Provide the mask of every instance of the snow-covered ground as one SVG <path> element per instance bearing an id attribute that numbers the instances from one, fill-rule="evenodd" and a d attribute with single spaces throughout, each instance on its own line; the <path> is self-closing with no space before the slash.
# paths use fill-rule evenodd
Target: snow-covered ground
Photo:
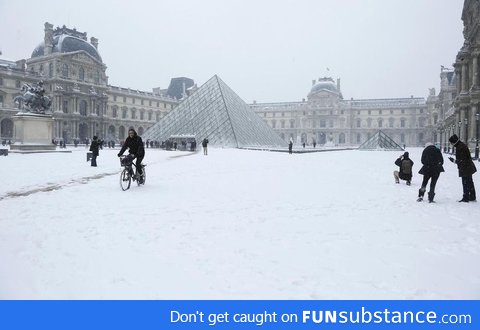
<path id="1" fill-rule="evenodd" d="M 99 167 L 93 169 L 85 160 L 86 149 L 80 148 L 66 154 L 12 154 L 0 158 L 1 179 L 0 192 L 0 299 L 480 299 L 480 203 L 458 203 L 463 191 L 456 167 L 445 158 L 446 172 L 441 175 L 437 185 L 436 203 L 415 202 L 422 177 L 416 174 L 411 186 L 394 184 L 392 172 L 397 167 L 392 163 L 403 152 L 342 151 L 300 154 L 210 148 L 208 155 L 146 149 L 147 184 L 124 192 L 119 185 L 120 168 L 116 150 L 102 150 L 98 161 Z M 421 149 L 410 149 L 416 173 L 420 168 Z M 478 191 L 480 183 L 475 175 Z"/>

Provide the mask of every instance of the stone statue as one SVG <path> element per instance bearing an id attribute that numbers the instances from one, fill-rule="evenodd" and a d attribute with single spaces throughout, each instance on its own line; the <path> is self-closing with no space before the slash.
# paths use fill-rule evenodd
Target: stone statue
<path id="1" fill-rule="evenodd" d="M 31 86 L 30 84 L 26 83 L 22 86 L 21 90 L 23 94 L 15 97 L 14 102 L 19 104 L 19 108 L 24 109 L 28 112 L 43 114 L 50 110 L 51 104 L 51 98 L 45 95 L 45 90 L 43 86 L 43 81 L 39 81 L 35 87 Z"/>

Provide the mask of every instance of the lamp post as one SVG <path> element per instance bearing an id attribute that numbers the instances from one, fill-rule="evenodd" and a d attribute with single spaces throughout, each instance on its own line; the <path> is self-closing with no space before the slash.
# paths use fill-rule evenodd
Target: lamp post
<path id="1" fill-rule="evenodd" d="M 475 155 L 475 159 L 479 160 L 479 126 L 480 114 L 477 112 L 475 116 L 476 122 L 476 138 Z"/>
<path id="2" fill-rule="evenodd" d="M 448 127 L 444 126 L 444 153 L 448 152 L 447 151 L 448 141 L 447 128 Z"/>
<path id="3" fill-rule="evenodd" d="M 465 130 L 465 141 L 467 145 L 468 148 L 468 119 L 466 118 L 464 118 Z"/>

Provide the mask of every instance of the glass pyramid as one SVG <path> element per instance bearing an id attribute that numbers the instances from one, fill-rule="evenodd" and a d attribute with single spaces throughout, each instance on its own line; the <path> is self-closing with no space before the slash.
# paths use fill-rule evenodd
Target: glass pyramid
<path id="1" fill-rule="evenodd" d="M 405 150 L 400 146 L 391 138 L 386 134 L 380 130 L 361 145 L 359 146 L 358 150 L 400 150 L 398 151 Z"/>
<path id="2" fill-rule="evenodd" d="M 173 135 L 194 135 L 198 144 L 206 137 L 209 141 L 209 145 L 225 147 L 286 147 L 286 143 L 228 86 L 217 76 L 215 75 L 183 101 L 156 124 L 147 130 L 142 137 L 144 141 L 148 139 L 163 142 Z"/>

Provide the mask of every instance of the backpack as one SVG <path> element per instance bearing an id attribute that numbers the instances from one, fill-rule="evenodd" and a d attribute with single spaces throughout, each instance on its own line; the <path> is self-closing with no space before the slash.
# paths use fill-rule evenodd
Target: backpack
<path id="1" fill-rule="evenodd" d="M 412 164 L 410 160 L 404 159 L 401 164 L 401 172 L 408 175 L 412 174 Z"/>

